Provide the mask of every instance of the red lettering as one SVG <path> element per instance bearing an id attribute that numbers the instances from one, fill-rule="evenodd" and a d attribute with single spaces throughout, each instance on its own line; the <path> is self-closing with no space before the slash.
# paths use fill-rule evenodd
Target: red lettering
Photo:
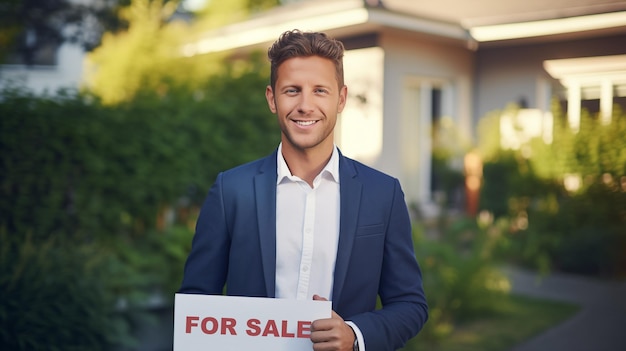
<path id="1" fill-rule="evenodd" d="M 310 337 L 310 333 L 311 327 L 312 322 L 308 321 L 298 321 L 297 326 L 297 337 L 300 338 L 308 338 Z"/>
<path id="2" fill-rule="evenodd" d="M 197 322 L 199 319 L 199 317 L 195 316 L 187 316 L 186 319 L 186 332 L 187 334 L 191 333 L 191 329 L 192 327 L 196 327 L 198 326 Z"/>
<path id="3" fill-rule="evenodd" d="M 219 324 L 217 320 L 215 318 L 211 317 L 207 317 L 202 320 L 201 328 L 202 330 L 205 334 L 214 334 L 218 329 Z M 210 329 L 207 326 L 210 322 L 212 325 Z"/>
<path id="4" fill-rule="evenodd" d="M 295 332 L 289 330 L 289 320 L 281 320 L 280 331 L 276 320 L 268 320 L 263 327 L 261 326 L 262 322 L 258 319 L 248 319 L 246 323 L 247 328 L 245 333 L 249 336 L 262 336 L 266 337 L 268 336 L 290 338 L 310 338 L 311 325 L 312 321 L 297 321 L 297 328 Z M 234 329 L 232 329 L 231 334 L 236 335 Z M 232 328 L 236 322 L 232 319 Z M 226 323 L 223 319 L 221 323 Z M 222 334 L 224 334 L 223 330 Z"/>
<path id="5" fill-rule="evenodd" d="M 246 330 L 246 333 L 250 336 L 258 336 L 261 332 L 261 330 L 259 326 L 260 322 L 260 320 L 256 319 L 251 319 L 247 321 L 247 325 L 249 329 Z"/>
<path id="6" fill-rule="evenodd" d="M 280 335 L 278 331 L 278 329 L 274 320 L 268 320 L 267 324 L 263 332 L 262 336 L 267 336 L 270 334 L 271 334 L 276 337 L 279 337 Z"/>
<path id="7" fill-rule="evenodd" d="M 231 335 L 237 335 L 237 334 L 234 328 L 236 324 L 236 320 L 233 318 L 222 318 L 221 335 L 225 335 L 227 330 Z"/>
<path id="8" fill-rule="evenodd" d="M 283 337 L 287 337 L 292 338 L 296 335 L 293 333 L 289 333 L 287 329 L 288 321 L 284 320 L 282 322 L 282 331 L 281 336 Z"/>

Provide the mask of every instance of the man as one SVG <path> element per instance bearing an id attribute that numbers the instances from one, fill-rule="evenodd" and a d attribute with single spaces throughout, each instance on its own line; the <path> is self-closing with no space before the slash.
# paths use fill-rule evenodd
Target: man
<path id="1" fill-rule="evenodd" d="M 347 100 L 347 89 L 343 80 L 343 44 L 320 33 L 293 31 L 284 32 L 268 51 L 271 67 L 271 81 L 265 92 L 270 110 L 277 115 L 281 131 L 281 143 L 272 155 L 219 174 L 206 199 L 199 217 L 180 293 L 222 294 L 225 287 L 227 295 L 299 299 L 332 300 L 332 318 L 316 320 L 312 323 L 310 336 L 314 350 L 365 351 L 396 350 L 417 334 L 427 320 L 427 306 L 419 267 L 414 255 L 409 216 L 400 185 L 396 179 L 343 156 L 334 144 L 334 126 Z M 377 296 L 383 308 L 376 311 Z"/>

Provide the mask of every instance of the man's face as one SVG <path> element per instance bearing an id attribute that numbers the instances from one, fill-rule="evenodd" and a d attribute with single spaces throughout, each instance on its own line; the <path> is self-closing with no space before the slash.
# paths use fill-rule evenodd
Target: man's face
<path id="1" fill-rule="evenodd" d="M 270 110 L 277 115 L 280 127 L 283 146 L 302 151 L 316 149 L 326 150 L 334 145 L 333 132 L 338 114 L 342 111 L 345 105 L 347 93 L 347 88 L 344 86 L 340 88 L 335 75 L 335 66 L 331 60 L 315 56 L 309 57 L 297 57 L 286 60 L 277 68 L 277 79 L 274 91 L 269 85 L 266 90 L 266 96 Z"/>

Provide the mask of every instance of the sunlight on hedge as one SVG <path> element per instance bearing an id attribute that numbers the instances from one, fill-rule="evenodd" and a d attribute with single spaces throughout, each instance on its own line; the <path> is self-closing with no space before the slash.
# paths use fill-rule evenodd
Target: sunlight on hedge
<path id="1" fill-rule="evenodd" d="M 506 247 L 499 255 L 517 263 L 539 269 L 545 272 L 555 269 L 576 273 L 613 277 L 626 276 L 626 214 L 626 115 L 617 104 L 610 124 L 605 124 L 596 116 L 583 111 L 580 131 L 575 132 L 568 126 L 566 118 L 554 103 L 554 121 L 552 143 L 547 143 L 540 138 L 534 138 L 517 150 L 505 150 L 495 147 L 494 141 L 498 137 L 496 113 L 483 122 L 480 140 L 486 141 L 481 148 L 485 159 L 484 172 L 484 184 L 481 194 L 481 208 L 498 218 L 507 218 L 510 224 Z"/>

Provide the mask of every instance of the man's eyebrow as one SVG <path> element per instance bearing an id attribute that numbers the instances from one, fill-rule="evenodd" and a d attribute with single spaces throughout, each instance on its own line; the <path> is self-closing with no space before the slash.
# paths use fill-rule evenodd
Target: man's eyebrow
<path id="1" fill-rule="evenodd" d="M 296 83 L 286 82 L 278 86 L 285 87 L 300 87 L 300 85 Z"/>
<path id="2" fill-rule="evenodd" d="M 303 86 L 299 84 L 293 83 L 286 83 L 286 84 L 278 86 L 277 85 L 277 89 L 282 90 L 291 88 L 296 89 L 302 90 Z M 315 84 L 312 86 L 314 90 L 315 89 L 323 88 L 328 90 L 332 90 L 333 89 L 333 85 L 321 84 Z"/>
<path id="3" fill-rule="evenodd" d="M 288 89 L 301 89 L 301 86 L 296 84 L 287 84 L 277 87 L 281 90 Z"/>

